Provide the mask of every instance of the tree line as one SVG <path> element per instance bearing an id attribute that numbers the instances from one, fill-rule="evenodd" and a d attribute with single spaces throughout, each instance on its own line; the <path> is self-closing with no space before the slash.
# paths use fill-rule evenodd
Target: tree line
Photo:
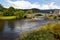
<path id="1" fill-rule="evenodd" d="M 24 18 L 22 17 L 26 14 L 31 14 L 32 12 L 32 10 L 24 11 L 20 9 L 17 9 L 13 7 L 5 8 L 0 4 L 0 16 L 16 16 L 18 18 Z"/>

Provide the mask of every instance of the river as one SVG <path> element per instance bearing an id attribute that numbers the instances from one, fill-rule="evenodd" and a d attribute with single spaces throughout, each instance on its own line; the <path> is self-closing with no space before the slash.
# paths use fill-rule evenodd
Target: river
<path id="1" fill-rule="evenodd" d="M 30 21 L 27 20 L 29 19 L 24 19 L 20 20 L 10 20 L 2 21 L 1 19 L 0 24 L 0 40 L 17 40 L 18 39 L 21 32 L 24 31 L 28 31 L 41 25 L 45 24 L 50 21 L 58 22 L 60 20 L 51 20 L 53 19 L 42 20 Z"/>

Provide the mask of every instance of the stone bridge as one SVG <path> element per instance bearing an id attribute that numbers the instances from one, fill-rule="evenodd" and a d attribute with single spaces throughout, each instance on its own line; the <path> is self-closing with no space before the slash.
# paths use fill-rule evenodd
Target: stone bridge
<path id="1" fill-rule="evenodd" d="M 40 15 L 45 16 L 48 14 L 44 13 L 34 13 L 30 14 L 26 14 L 26 16 L 34 16 L 38 14 L 42 14 Z"/>

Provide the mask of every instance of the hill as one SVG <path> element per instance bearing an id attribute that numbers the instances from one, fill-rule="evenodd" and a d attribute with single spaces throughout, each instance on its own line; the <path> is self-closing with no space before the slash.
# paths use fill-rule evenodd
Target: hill
<path id="1" fill-rule="evenodd" d="M 31 8 L 33 9 L 20 9 L 24 11 L 32 10 L 34 14 L 35 13 L 46 13 L 53 12 L 55 12 L 53 11 L 57 9 L 52 9 L 46 10 L 42 10 L 35 8 Z"/>

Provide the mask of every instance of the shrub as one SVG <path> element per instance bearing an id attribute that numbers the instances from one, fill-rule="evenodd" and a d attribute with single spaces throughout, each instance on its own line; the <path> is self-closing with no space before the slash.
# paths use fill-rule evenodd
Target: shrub
<path id="1" fill-rule="evenodd" d="M 34 29 L 29 32 L 24 32 L 26 33 L 23 32 L 20 37 L 20 40 L 56 40 L 60 40 L 59 36 L 60 38 L 60 22 L 50 22 L 46 24 Z M 58 39 L 57 38 L 58 36 Z"/>
<path id="2" fill-rule="evenodd" d="M 60 35 L 60 22 L 58 22 L 55 24 L 56 25 L 51 28 L 53 33 L 59 35 Z"/>
<path id="3" fill-rule="evenodd" d="M 20 40 L 54 40 L 53 35 L 48 32 L 48 30 L 40 30 L 38 31 L 33 31 L 31 32 L 32 31 L 28 32 L 30 33 L 24 34 L 20 37 Z"/>
<path id="4" fill-rule="evenodd" d="M 54 40 L 54 38 L 52 34 L 50 34 L 48 29 L 47 28 L 46 29 L 44 25 L 43 27 L 41 26 L 40 28 L 32 30 L 29 32 L 21 34 L 20 39 L 21 40 Z"/>

